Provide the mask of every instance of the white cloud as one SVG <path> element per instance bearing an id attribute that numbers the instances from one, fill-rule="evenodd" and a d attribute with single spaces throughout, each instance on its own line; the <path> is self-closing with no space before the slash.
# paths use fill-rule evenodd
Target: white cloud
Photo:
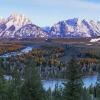
<path id="1" fill-rule="evenodd" d="M 68 7 L 66 8 L 70 7 L 75 8 L 76 7 L 77 8 L 90 9 L 100 9 L 100 4 L 95 3 L 91 2 L 88 2 L 84 0 L 32 0 L 33 2 L 33 4 L 47 6 L 53 6 L 57 7 L 55 6 Z"/>
<path id="2" fill-rule="evenodd" d="M 31 0 L 33 1 L 33 5 L 37 5 L 36 6 L 38 5 L 38 7 L 43 14 L 45 14 L 42 16 L 45 16 L 44 20 L 49 18 L 48 17 L 52 19 L 51 23 L 53 24 L 55 21 L 56 20 L 64 20 L 64 19 L 76 17 L 84 19 L 84 18 L 87 19 L 91 19 L 89 20 L 94 19 L 92 20 L 98 19 L 99 21 L 100 17 L 99 19 L 100 13 L 99 15 L 100 9 L 100 3 L 87 2 L 86 0 Z M 40 9 L 39 7 L 40 5 Z M 45 9 L 42 9 L 43 8 Z M 46 12 L 48 13 L 45 13 Z"/>
<path id="3" fill-rule="evenodd" d="M 87 2 L 87 1 L 78 0 L 75 2 L 79 5 L 76 5 L 80 7 L 81 8 L 90 9 L 93 10 L 91 9 L 96 10 L 94 9 L 100 10 L 100 3 Z"/>
<path id="4" fill-rule="evenodd" d="M 1 7 L 0 12 L 1 12 L 8 16 L 10 12 L 12 12 L 15 8 L 15 11 L 20 12 L 30 17 L 31 17 L 32 20 L 36 22 L 33 23 L 40 24 L 41 26 L 44 25 L 49 24 L 51 25 L 60 20 L 65 20 L 71 18 L 76 17 L 84 19 L 85 18 L 92 19 L 96 19 L 100 20 L 100 12 L 99 14 L 100 10 L 100 3 L 87 2 L 87 0 L 1 0 L 0 3 L 1 4 L 0 9 Z M 49 17 L 49 21 L 48 19 Z M 40 20 L 41 19 L 43 20 Z"/>
<path id="5" fill-rule="evenodd" d="M 53 5 L 57 4 L 55 5 L 61 4 L 59 5 L 65 4 L 63 3 L 67 1 L 65 0 L 33 0 L 34 3 L 39 4 L 44 4 Z"/>

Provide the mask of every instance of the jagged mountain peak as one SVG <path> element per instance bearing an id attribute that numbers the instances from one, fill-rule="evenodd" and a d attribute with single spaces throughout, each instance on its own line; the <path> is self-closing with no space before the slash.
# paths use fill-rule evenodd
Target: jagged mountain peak
<path id="1" fill-rule="evenodd" d="M 13 24 L 20 27 L 26 25 L 24 24 L 28 24 L 32 23 L 28 18 L 21 14 L 16 13 L 12 13 L 7 19 L 7 23 L 12 24 Z"/>
<path id="2" fill-rule="evenodd" d="M 72 19 L 68 19 L 63 21 L 59 21 L 58 23 L 54 24 L 55 25 L 64 23 L 62 24 L 66 24 L 70 26 L 74 26 L 82 24 L 83 22 L 88 23 L 90 22 L 85 19 L 82 19 L 82 20 L 79 18 L 70 18 Z"/>
<path id="3" fill-rule="evenodd" d="M 5 21 L 6 20 L 2 17 L 0 17 L 0 24 L 3 24 Z"/>
<path id="4" fill-rule="evenodd" d="M 0 39 L 1 37 L 6 38 L 4 37 L 11 38 L 27 38 L 27 37 L 31 38 L 42 37 L 40 38 L 45 37 L 52 37 L 50 38 L 55 37 L 65 37 L 69 38 L 74 37 L 93 37 L 100 36 L 100 22 L 98 21 L 96 21 L 92 20 L 88 21 L 85 19 L 73 18 L 62 21 L 60 21 L 52 26 L 53 27 L 45 27 L 41 28 L 38 26 L 34 24 L 24 15 L 16 13 L 12 13 L 8 18 L 4 20 L 5 19 L 0 19 L 0 22 L 4 22 L 2 23 L 0 23 Z"/>
<path id="5" fill-rule="evenodd" d="M 4 24 L 0 25 L 0 38 L 14 38 L 18 39 L 21 38 L 19 39 L 27 38 L 31 38 L 42 37 L 40 38 L 44 37 L 48 37 L 48 34 L 44 31 L 43 30 L 43 29 L 36 25 L 31 22 L 25 15 L 14 13 L 12 13 L 6 20 Z"/>
<path id="6" fill-rule="evenodd" d="M 53 25 L 51 32 L 51 36 L 53 36 L 60 37 L 58 36 L 63 37 L 93 37 L 100 36 L 100 23 L 93 20 L 88 21 L 85 19 L 82 20 L 78 18 L 72 18 L 74 19 L 70 19 L 63 21 L 61 21 L 56 24 Z"/>

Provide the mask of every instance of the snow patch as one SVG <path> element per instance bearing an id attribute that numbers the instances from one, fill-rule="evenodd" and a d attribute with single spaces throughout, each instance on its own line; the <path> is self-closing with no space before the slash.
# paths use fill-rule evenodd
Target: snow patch
<path id="1" fill-rule="evenodd" d="M 96 39 L 91 39 L 90 42 L 96 42 L 100 41 L 100 38 L 94 38 Z"/>

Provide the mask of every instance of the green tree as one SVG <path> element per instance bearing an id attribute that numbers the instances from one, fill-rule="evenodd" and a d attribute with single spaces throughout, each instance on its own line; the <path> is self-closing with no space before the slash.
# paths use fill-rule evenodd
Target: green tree
<path id="1" fill-rule="evenodd" d="M 96 88 L 96 92 L 97 100 L 100 100 L 100 64 L 98 67 L 98 72 L 97 81 Z"/>
<path id="2" fill-rule="evenodd" d="M 59 87 L 57 83 L 55 86 L 55 89 L 52 94 L 53 95 L 53 99 L 51 100 L 62 100 L 63 99 L 62 96 L 63 91 L 62 93 L 63 89 L 60 85 Z"/>
<path id="3" fill-rule="evenodd" d="M 9 99 L 7 100 L 21 100 L 20 96 L 20 92 L 22 84 L 22 79 L 21 81 L 20 75 L 17 69 L 15 68 L 13 71 L 11 76 L 13 77 L 9 80 L 8 81 L 8 86 L 7 90 L 8 96 Z"/>
<path id="4" fill-rule="evenodd" d="M 21 90 L 21 96 L 22 100 L 45 100 L 45 92 L 43 88 L 41 83 L 40 76 L 38 75 L 36 67 L 34 61 L 32 57 L 28 57 L 26 60 L 26 65 L 25 69 L 24 78 L 23 84 Z"/>
<path id="5" fill-rule="evenodd" d="M 0 66 L 0 100 L 5 100 L 6 98 L 6 80 L 4 78 L 4 71 Z"/>
<path id="6" fill-rule="evenodd" d="M 77 64 L 77 60 L 73 57 L 69 62 L 67 67 L 66 72 L 67 83 L 65 84 L 64 95 L 64 100 L 81 100 L 82 92 L 83 89 L 82 88 L 83 83 L 81 77 L 82 76 L 81 73 L 81 69 L 78 63 Z"/>
<path id="7" fill-rule="evenodd" d="M 52 91 L 50 87 L 46 92 L 46 100 L 52 100 Z"/>
<path id="8" fill-rule="evenodd" d="M 91 100 L 91 95 L 89 93 L 88 89 L 84 88 L 82 92 L 82 96 L 81 100 Z"/>

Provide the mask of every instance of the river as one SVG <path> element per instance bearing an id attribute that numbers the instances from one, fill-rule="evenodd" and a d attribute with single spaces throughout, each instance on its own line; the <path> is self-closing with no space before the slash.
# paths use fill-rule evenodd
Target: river
<path id="1" fill-rule="evenodd" d="M 2 57 L 5 58 L 13 56 L 19 55 L 30 52 L 30 50 L 31 52 L 33 48 L 38 48 L 38 46 L 36 45 L 32 46 L 34 45 L 30 46 L 27 46 L 23 49 L 22 49 L 19 51 L 12 52 L 6 53 L 0 56 L 2 59 Z"/>
<path id="2" fill-rule="evenodd" d="M 67 82 L 63 80 L 43 80 L 43 82 L 42 80 L 43 86 L 47 91 L 50 87 L 52 91 L 53 90 L 55 89 L 55 85 L 58 84 L 58 86 L 64 87 L 63 83 Z M 92 85 L 93 86 L 97 85 L 96 84 L 97 79 L 97 75 L 93 75 L 91 76 L 87 76 L 82 78 L 83 82 L 83 87 L 86 87 L 87 88 Z"/>
<path id="3" fill-rule="evenodd" d="M 53 90 L 55 89 L 55 85 L 59 84 L 57 85 L 63 87 L 64 87 L 63 83 L 67 82 L 65 80 L 61 80 L 60 79 L 56 80 L 42 80 L 42 83 L 45 90 L 48 90 L 50 87 L 52 91 Z M 90 76 L 86 76 L 82 78 L 83 82 L 83 87 L 86 87 L 87 88 L 92 85 L 93 86 L 97 85 L 96 84 L 97 79 L 97 75 L 92 75 Z M 5 76 L 7 75 L 4 76 L 6 80 L 12 79 L 12 77 L 10 76 Z"/>
<path id="4" fill-rule="evenodd" d="M 58 84 L 58 86 L 63 86 L 61 87 L 65 86 L 62 84 L 66 82 L 63 80 L 42 80 L 43 86 L 46 90 L 50 88 L 52 89 L 50 90 L 54 90 L 56 84 Z M 1 55 L 0 57 L 9 57 L 23 54 L 24 53 L 28 53 L 29 52 L 34 48 L 38 48 L 38 46 L 34 46 L 36 45 L 32 46 L 28 46 L 20 51 L 21 52 L 15 51 L 17 52 L 12 52 Z M 95 86 L 97 79 L 97 75 L 94 75 L 90 76 L 83 77 L 83 80 L 82 78 L 84 85 L 83 86 L 87 88 L 88 87 L 91 85 Z M 6 76 L 6 78 L 7 78 L 7 77 Z M 8 76 L 8 78 L 9 78 L 9 77 Z"/>

